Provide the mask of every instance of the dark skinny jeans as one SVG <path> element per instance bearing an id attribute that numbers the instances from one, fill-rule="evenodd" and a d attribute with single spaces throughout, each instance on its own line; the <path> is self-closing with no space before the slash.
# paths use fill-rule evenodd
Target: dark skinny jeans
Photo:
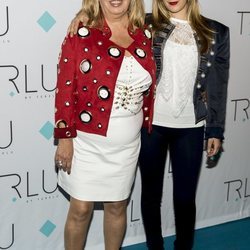
<path id="1" fill-rule="evenodd" d="M 152 133 L 149 135 L 146 129 L 142 128 L 142 145 L 139 160 L 142 182 L 141 205 L 142 214 L 148 249 L 153 250 L 164 250 L 161 226 L 161 207 L 163 183 L 167 151 L 169 149 L 172 170 L 173 184 L 173 199 L 175 219 L 176 236 L 175 245 L 175 250 L 191 250 L 193 245 L 194 232 L 196 213 L 195 199 L 197 186 L 201 165 L 203 151 L 204 131 L 204 127 L 192 128 L 169 128 L 154 125 Z"/>

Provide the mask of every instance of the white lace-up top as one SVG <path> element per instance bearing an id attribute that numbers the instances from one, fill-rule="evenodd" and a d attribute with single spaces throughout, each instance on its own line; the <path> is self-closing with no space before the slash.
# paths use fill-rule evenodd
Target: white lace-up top
<path id="1" fill-rule="evenodd" d="M 198 60 L 198 55 L 196 42 L 193 33 L 194 33 L 191 27 L 187 21 L 171 18 L 171 22 L 175 25 L 175 28 L 166 42 L 163 52 L 163 68 L 160 81 L 157 87 L 155 105 L 154 117 L 153 124 L 168 127 L 185 128 L 199 126 L 203 126 L 203 121 L 195 125 L 195 119 L 193 101 L 193 91 L 195 80 L 197 74 Z"/>

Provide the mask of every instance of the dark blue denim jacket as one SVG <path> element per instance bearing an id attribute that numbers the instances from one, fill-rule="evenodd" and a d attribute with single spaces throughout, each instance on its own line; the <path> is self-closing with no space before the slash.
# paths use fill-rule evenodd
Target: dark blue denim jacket
<path id="1" fill-rule="evenodd" d="M 198 53 L 198 64 L 196 80 L 194 85 L 193 98 L 194 108 L 196 123 L 202 120 L 206 119 L 205 138 L 209 138 L 216 137 L 214 138 L 224 139 L 223 132 L 224 134 L 227 96 L 227 89 L 229 74 L 230 43 L 229 34 L 229 28 L 226 26 L 216 21 L 210 19 L 206 19 L 209 27 L 215 32 L 211 48 L 209 50 L 206 54 L 202 54 Z M 172 23 L 163 25 L 163 28 L 155 33 L 153 41 L 153 46 L 157 69 L 157 81 L 158 83 L 162 72 L 162 58 L 164 47 L 168 38 L 175 27 Z M 147 15 L 146 22 L 150 25 L 151 15 Z M 199 46 L 199 39 L 195 33 L 194 35 L 196 40 L 197 46 Z"/>

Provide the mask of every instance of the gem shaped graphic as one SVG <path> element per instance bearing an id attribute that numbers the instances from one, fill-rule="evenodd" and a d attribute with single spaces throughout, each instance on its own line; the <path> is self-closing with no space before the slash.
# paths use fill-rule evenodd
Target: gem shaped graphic
<path id="1" fill-rule="evenodd" d="M 9 94 L 11 97 L 15 96 L 15 94 L 12 90 Z"/>
<path id="2" fill-rule="evenodd" d="M 53 131 L 54 127 L 52 123 L 48 121 L 42 126 L 42 127 L 39 131 L 47 140 L 51 139 L 51 138 L 53 135 Z"/>
<path id="3" fill-rule="evenodd" d="M 37 20 L 37 23 L 42 27 L 44 31 L 48 32 L 54 25 L 56 22 L 56 20 L 48 13 L 50 12 L 45 11 L 41 17 Z"/>
<path id="4" fill-rule="evenodd" d="M 46 236 L 49 237 L 56 227 L 56 225 L 49 220 L 47 220 L 40 229 L 39 231 Z"/>

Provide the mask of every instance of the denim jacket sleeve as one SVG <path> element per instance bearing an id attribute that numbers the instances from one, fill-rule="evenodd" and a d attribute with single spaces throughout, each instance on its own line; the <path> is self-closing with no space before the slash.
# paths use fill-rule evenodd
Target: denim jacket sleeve
<path id="1" fill-rule="evenodd" d="M 229 28 L 222 24 L 215 21 L 209 20 L 211 23 L 211 27 L 215 32 L 215 43 L 213 54 L 214 52 L 214 61 L 209 73 L 207 77 L 207 112 L 205 136 L 206 139 L 214 137 L 220 139 L 224 139 L 223 133 L 224 133 L 226 110 L 227 94 L 227 90 L 229 74 L 230 45 Z"/>

